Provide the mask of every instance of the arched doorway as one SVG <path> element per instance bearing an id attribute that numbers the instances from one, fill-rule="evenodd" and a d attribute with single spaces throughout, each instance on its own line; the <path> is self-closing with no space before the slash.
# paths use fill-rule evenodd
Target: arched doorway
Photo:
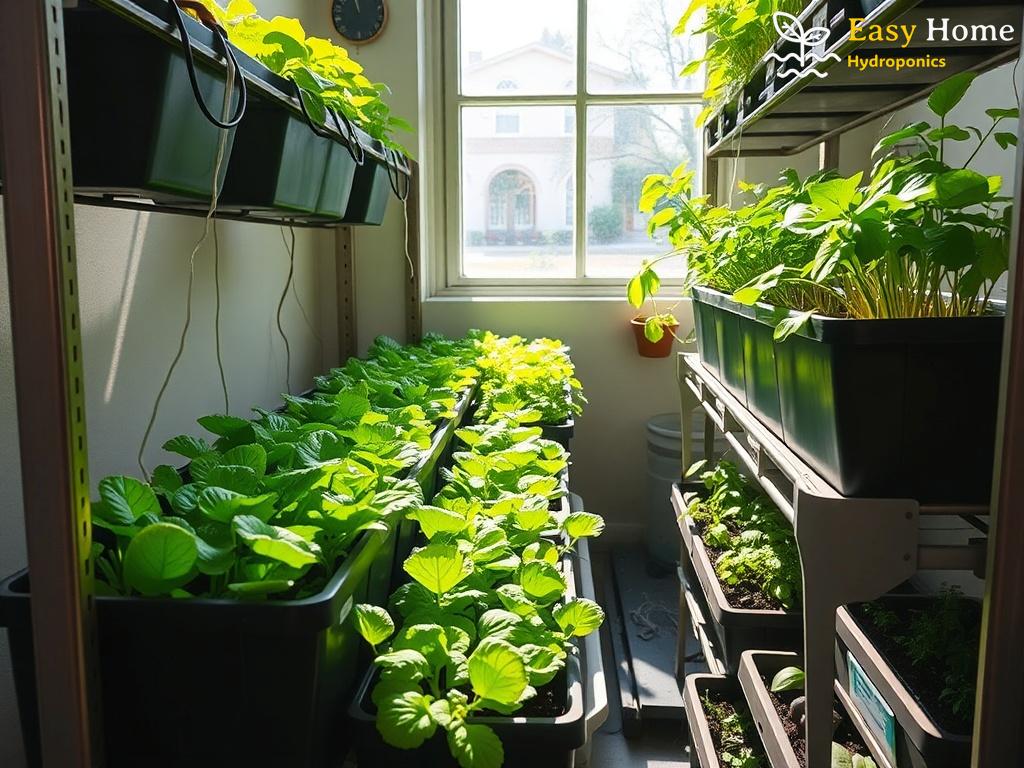
<path id="1" fill-rule="evenodd" d="M 533 229 L 535 225 L 535 208 L 536 196 L 533 182 L 524 172 L 516 170 L 505 170 L 495 175 L 488 186 L 487 227 L 488 232 L 505 231 L 514 236 L 514 233 Z"/>

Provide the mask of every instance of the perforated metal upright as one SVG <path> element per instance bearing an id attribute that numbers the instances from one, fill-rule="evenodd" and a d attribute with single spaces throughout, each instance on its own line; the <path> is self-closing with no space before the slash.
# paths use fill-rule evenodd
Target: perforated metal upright
<path id="1" fill-rule="evenodd" d="M 5 184 L 3 198 L 26 535 L 33 590 L 32 619 L 35 657 L 46 662 L 36 665 L 42 765 L 76 768 L 102 764 L 96 696 L 94 652 L 94 606 L 89 558 L 91 539 L 84 394 L 75 241 L 62 9 L 60 0 L 20 0 L 0 3 L 0 24 L 5 40 L 0 49 L 0 143 Z"/>

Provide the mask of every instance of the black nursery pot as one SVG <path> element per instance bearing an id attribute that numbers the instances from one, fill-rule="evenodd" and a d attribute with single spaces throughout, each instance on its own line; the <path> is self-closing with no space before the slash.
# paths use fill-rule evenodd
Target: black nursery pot
<path id="1" fill-rule="evenodd" d="M 107 765 L 118 767 L 178 768 L 185 766 L 217 768 L 229 765 L 331 767 L 341 762 L 350 739 L 343 720 L 357 676 L 368 662 L 367 650 L 347 617 L 353 604 L 380 599 L 370 573 L 388 573 L 377 560 L 390 557 L 393 534 L 376 531 L 364 535 L 321 593 L 302 600 L 253 602 L 219 599 L 96 598 L 99 654 Z M 32 765 L 39 765 L 39 740 L 31 628 L 29 575 L 24 570 L 0 584 L 0 617 L 10 639 L 23 734 Z"/>
<path id="2" fill-rule="evenodd" d="M 783 436 L 787 445 L 844 496 L 912 498 L 924 503 L 986 503 L 990 492 L 1005 306 L 998 305 L 994 314 L 978 317 L 859 320 L 813 316 L 803 330 L 780 343 L 773 342 L 763 329 L 750 328 L 746 334 L 750 349 L 744 362 L 758 365 L 757 374 L 746 379 L 747 406 L 770 426 L 771 362 L 774 358 Z M 765 305 L 750 309 L 719 293 L 698 288 L 699 301 L 713 301 L 720 312 L 734 316 L 740 324 L 764 326 L 770 331 L 776 321 L 795 313 Z M 733 360 L 737 350 L 721 350 Z M 752 389 L 749 378 L 760 382 Z"/>
<path id="3" fill-rule="evenodd" d="M 222 130 L 206 119 L 196 101 L 180 42 L 166 42 L 115 14 L 85 3 L 64 13 L 70 119 L 73 125 L 71 144 L 75 187 L 87 191 L 146 197 L 167 202 L 211 200 L 214 168 Z M 198 88 L 206 104 L 219 116 L 224 97 L 225 67 L 213 68 L 197 55 L 195 59 Z M 219 52 L 212 32 L 188 16 L 183 20 L 192 38 Z M 170 22 L 175 12 L 168 2 L 145 0 L 144 5 Z M 219 177 L 223 180 L 235 130 L 229 128 Z M 231 112 L 236 108 L 240 94 L 237 78 Z"/>

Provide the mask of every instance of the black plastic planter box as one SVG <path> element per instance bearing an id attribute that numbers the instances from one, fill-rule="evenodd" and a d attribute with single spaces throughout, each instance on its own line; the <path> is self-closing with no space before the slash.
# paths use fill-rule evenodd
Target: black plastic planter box
<path id="1" fill-rule="evenodd" d="M 567 452 L 570 447 L 570 441 L 574 434 L 574 419 L 570 417 L 561 424 L 541 424 L 543 438 L 549 440 L 559 443 Z"/>
<path id="2" fill-rule="evenodd" d="M 687 516 L 678 523 L 689 559 L 684 565 L 684 573 L 691 584 L 698 585 L 712 626 L 719 643 L 727 672 L 733 674 L 738 669 L 740 657 L 744 651 L 754 649 L 779 650 L 793 650 L 802 646 L 802 612 L 796 611 L 741 609 L 730 606 L 702 540 L 693 528 L 693 521 Z"/>
<path id="3" fill-rule="evenodd" d="M 392 190 L 388 166 L 385 161 L 367 153 L 364 164 L 355 170 L 352 187 L 352 192 L 342 219 L 343 223 L 378 225 L 382 224 Z"/>
<path id="4" fill-rule="evenodd" d="M 757 375 L 760 406 L 752 410 L 769 425 L 770 361 L 774 356 L 784 441 L 843 496 L 912 498 L 924 503 L 987 503 L 990 492 L 1004 314 L 979 317 L 858 320 L 813 316 L 803 330 L 780 343 L 771 341 L 772 354 L 767 353 L 768 335 L 753 327 L 745 333 L 751 349 L 746 358 L 760 366 Z M 740 325 L 768 326 L 791 313 L 770 306 L 746 307 L 717 292 L 697 289 L 694 301 L 713 301 L 720 313 L 733 316 Z M 722 356 L 735 361 L 736 350 L 722 349 Z M 755 388 L 747 388 L 748 406 Z"/>
<path id="5" fill-rule="evenodd" d="M 320 594 L 302 600 L 253 602 L 221 599 L 157 599 L 130 597 L 96 597 L 107 766 L 177 768 L 184 766 L 335 766 L 344 755 L 349 735 L 341 726 L 353 685 L 369 658 L 347 617 L 353 604 L 373 599 L 370 574 L 379 556 L 387 556 L 393 535 L 376 530 L 363 536 Z M 0 615 L 10 638 L 25 743 L 33 765 L 38 765 L 39 751 L 30 614 L 30 582 L 24 570 L 0 583 Z"/>
<path id="6" fill-rule="evenodd" d="M 703 365 L 717 375 L 720 371 L 718 343 L 715 329 L 717 310 L 712 304 L 699 300 L 695 291 L 691 304 L 693 312 L 698 353 Z"/>
<path id="7" fill-rule="evenodd" d="M 222 130 L 206 119 L 196 101 L 180 43 L 167 42 L 110 12 L 85 3 L 64 13 L 73 167 L 75 188 L 112 194 L 141 196 L 167 202 L 210 201 L 213 187 L 213 172 Z M 196 76 L 205 103 L 219 115 L 224 96 L 226 68 L 213 68 L 196 55 Z M 193 39 L 219 51 L 212 32 L 188 16 L 184 22 Z M 175 9 L 168 3 L 149 0 L 145 5 L 170 22 Z M 220 173 L 223 181 L 234 133 L 230 128 Z M 238 100 L 237 80 L 232 111 Z"/>
<path id="8" fill-rule="evenodd" d="M 220 201 L 224 208 L 248 210 L 281 210 L 301 214 L 316 214 L 333 140 L 317 135 L 301 117 L 278 103 L 252 97 L 242 121 L 236 129 L 235 140 Z"/>
<path id="9" fill-rule="evenodd" d="M 689 736 L 691 766 L 702 768 L 722 768 L 703 705 L 703 697 L 710 692 L 717 693 L 739 704 L 743 702 L 743 694 L 737 681 L 734 677 L 705 674 L 694 674 L 686 677 L 683 693 L 683 697 Z M 751 749 L 759 749 L 761 744 L 750 744 Z"/>
<path id="10" fill-rule="evenodd" d="M 954 733 L 946 730 L 933 718 L 906 685 L 899 674 L 861 628 L 845 606 L 837 612 L 837 636 L 836 657 L 838 677 L 844 689 L 852 695 L 848 657 L 852 656 L 875 689 L 891 710 L 894 717 L 895 765 L 919 768 L 966 768 L 971 762 L 972 737 L 970 733 Z M 893 596 L 886 596 L 886 601 L 897 601 L 908 608 L 925 606 L 935 598 L 911 595 Z"/>
<path id="11" fill-rule="evenodd" d="M 505 754 L 504 766 L 528 766 L 532 768 L 572 768 L 574 751 L 587 743 L 586 694 L 580 660 L 576 654 L 569 654 L 564 672 L 556 677 L 552 684 L 565 686 L 565 708 L 562 714 L 552 717 L 500 716 L 474 717 L 471 722 L 491 726 L 502 741 Z M 442 729 L 416 750 L 401 750 L 385 743 L 376 728 L 374 707 L 369 697 L 376 680 L 376 670 L 371 669 L 366 674 L 351 704 L 349 715 L 353 724 L 357 764 L 361 766 L 401 766 L 405 768 L 457 768 L 458 764 L 451 755 Z M 573 557 L 562 560 L 574 571 L 566 575 L 572 593 L 577 583 L 575 572 L 577 568 L 589 568 L 590 564 Z M 586 643 L 576 642 L 579 652 L 585 652 Z"/>

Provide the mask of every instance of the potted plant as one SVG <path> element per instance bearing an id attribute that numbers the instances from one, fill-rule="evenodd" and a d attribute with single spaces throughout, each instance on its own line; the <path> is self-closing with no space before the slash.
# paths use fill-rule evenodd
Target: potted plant
<path id="1" fill-rule="evenodd" d="M 770 500 L 750 485 L 733 464 L 722 461 L 713 470 L 700 473 L 700 483 L 684 484 L 680 500 L 674 503 L 684 509 L 677 522 L 688 558 L 683 565 L 688 582 L 697 586 L 721 649 L 726 671 L 732 675 L 738 667 L 741 653 L 754 648 L 788 650 L 801 645 L 802 615 L 800 609 L 802 578 L 799 556 L 791 526 Z M 705 464 L 700 461 L 687 475 L 693 477 Z"/>
<path id="2" fill-rule="evenodd" d="M 990 109 L 987 132 L 948 124 L 946 117 L 967 91 L 975 73 L 963 73 L 938 86 L 928 101 L 939 125 L 922 121 L 885 137 L 876 148 L 877 161 L 869 179 L 823 174 L 802 182 L 792 174 L 739 211 L 719 211 L 689 192 L 689 173 L 647 179 L 642 204 L 655 212 L 651 225 L 668 227 L 673 241 L 688 257 L 689 280 L 703 287 L 694 290 L 694 301 L 715 304 L 720 375 L 735 393 L 743 392 L 747 406 L 781 434 L 787 445 L 845 496 L 909 497 L 924 502 L 973 503 L 988 499 L 1004 307 L 992 299 L 993 286 L 1006 271 L 1011 213 L 999 191 L 1000 178 L 987 178 L 968 168 L 953 168 L 944 161 L 946 143 L 978 139 L 977 148 L 992 140 L 1007 148 L 1017 140 L 998 127 L 1018 114 L 1016 109 Z M 955 457 L 945 446 L 951 434 L 986 449 Z M 889 149 L 905 141 L 919 141 L 921 152 L 895 157 Z M 795 237 L 794 248 L 777 251 L 783 237 Z M 772 393 L 777 393 L 779 420 L 772 420 Z M 896 437 L 879 443 L 878 433 Z M 761 365 L 763 374 L 746 375 Z"/>
<path id="3" fill-rule="evenodd" d="M 797 654 L 772 652 L 748 651 L 743 654 L 739 675 L 740 683 L 771 764 L 776 768 L 808 768 L 803 725 L 804 698 L 802 694 L 804 677 Z M 838 695 L 833 716 L 832 768 L 876 768 L 881 759 L 877 745 L 864 723 L 844 695 Z"/>
<path id="4" fill-rule="evenodd" d="M 560 340 L 538 339 L 529 342 L 518 336 L 500 337 L 488 332 L 477 335 L 481 352 L 477 362 L 481 370 L 481 391 L 478 415 L 479 420 L 490 421 L 511 417 L 523 423 L 540 423 L 545 438 L 556 441 L 568 450 L 575 424 L 574 419 L 581 414 L 586 401 L 566 346 Z"/>
<path id="5" fill-rule="evenodd" d="M 976 679 L 977 675 L 981 611 L 981 602 L 964 597 L 957 589 L 948 589 L 937 595 L 889 595 L 875 601 L 841 608 L 837 614 L 837 666 L 840 681 L 856 704 L 876 708 L 879 697 L 892 712 L 892 741 L 886 744 L 895 765 L 911 764 L 939 768 L 960 768 L 970 764 Z"/>
<path id="6" fill-rule="evenodd" d="M 639 355 L 648 358 L 664 358 L 670 355 L 679 325 L 678 321 L 672 313 L 666 312 L 645 316 L 641 315 L 633 318 L 630 322 Z"/>
<path id="7" fill-rule="evenodd" d="M 686 676 L 683 696 L 690 742 L 690 756 L 699 768 L 769 768 L 769 764 L 741 690 L 735 678 L 731 677 L 703 674 Z"/>
<path id="8" fill-rule="evenodd" d="M 559 444 L 542 438 L 540 429 L 504 420 L 458 431 L 469 450 L 455 453 L 456 464 L 433 504 L 413 512 L 426 542 L 403 563 L 410 581 L 397 590 L 387 606 L 357 606 L 356 626 L 375 652 L 375 669 L 368 673 L 350 711 L 360 725 L 357 746 L 359 762 L 472 768 L 529 763 L 565 767 L 587 736 L 576 640 L 599 628 L 604 614 L 595 602 L 574 596 L 574 568 L 586 566 L 570 555 L 577 539 L 600 534 L 604 524 L 598 516 L 581 511 L 555 516 L 547 502 L 565 494 L 559 480 L 567 455 Z"/>

